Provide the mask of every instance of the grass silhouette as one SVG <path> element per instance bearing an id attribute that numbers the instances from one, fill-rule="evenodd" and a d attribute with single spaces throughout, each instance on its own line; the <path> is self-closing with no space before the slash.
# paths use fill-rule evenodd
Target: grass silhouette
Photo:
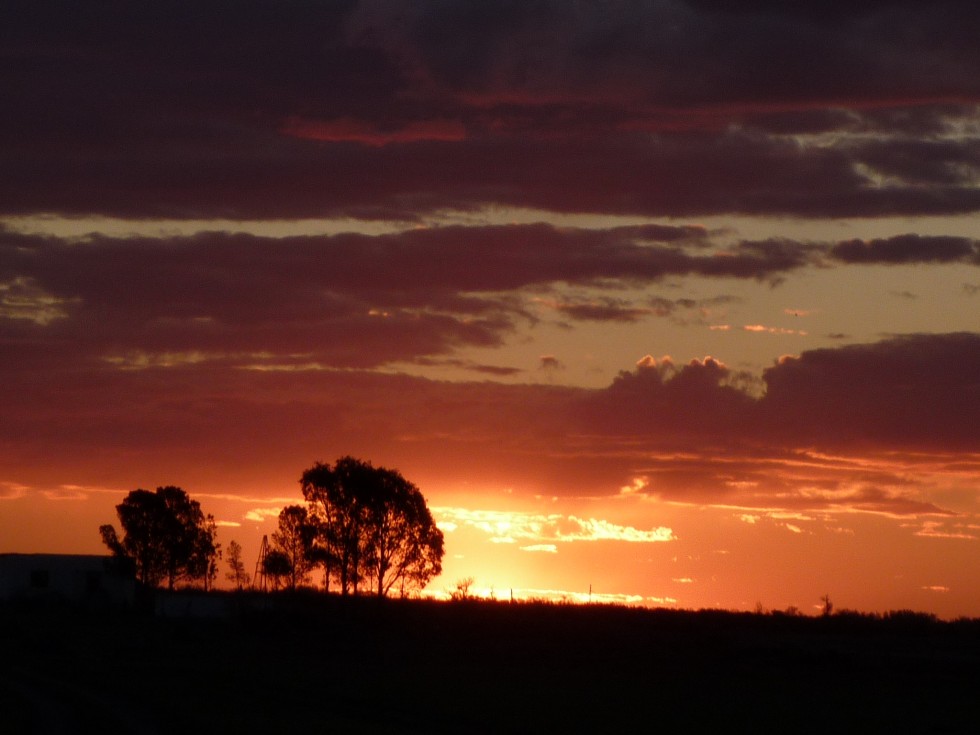
<path id="1" fill-rule="evenodd" d="M 865 731 L 972 732 L 980 712 L 980 621 L 945 622 L 907 611 L 881 616 L 844 612 L 825 617 L 506 602 L 345 599 L 319 594 L 264 596 L 226 595 L 235 613 L 216 620 L 165 619 L 123 612 L 87 614 L 56 608 L 0 607 L 0 644 L 5 655 L 0 681 L 0 728 L 5 732 L 42 732 L 53 723 L 78 723 L 78 732 L 93 723 L 111 732 L 269 732 L 300 728 L 309 732 L 557 732 L 643 730 L 765 732 Z"/>

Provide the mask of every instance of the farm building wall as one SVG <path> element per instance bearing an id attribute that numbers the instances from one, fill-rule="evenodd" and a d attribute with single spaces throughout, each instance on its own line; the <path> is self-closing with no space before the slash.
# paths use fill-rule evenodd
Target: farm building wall
<path id="1" fill-rule="evenodd" d="M 135 581 L 132 575 L 127 575 L 111 564 L 111 557 L 93 555 L 29 554 L 0 554 L 0 600 L 37 599 L 89 604 L 131 605 L 135 598 Z"/>

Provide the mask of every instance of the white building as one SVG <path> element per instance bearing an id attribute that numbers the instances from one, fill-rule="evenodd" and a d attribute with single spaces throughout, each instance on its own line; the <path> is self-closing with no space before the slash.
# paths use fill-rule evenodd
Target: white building
<path id="1" fill-rule="evenodd" d="M 33 554 L 0 553 L 0 600 L 48 600 L 96 606 L 132 605 L 135 595 L 135 581 L 133 575 L 122 573 L 108 556 L 89 555 Z"/>

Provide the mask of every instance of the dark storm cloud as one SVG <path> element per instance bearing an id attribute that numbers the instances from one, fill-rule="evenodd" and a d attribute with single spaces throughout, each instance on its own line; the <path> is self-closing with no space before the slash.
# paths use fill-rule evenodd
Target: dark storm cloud
<path id="1" fill-rule="evenodd" d="M 911 3 L 863 3 L 853 8 L 823 3 L 821 12 L 802 12 L 785 4 L 712 4 L 696 2 L 623 2 L 569 5 L 563 2 L 507 3 L 489 2 L 421 2 L 406 10 L 400 3 L 364 3 L 353 15 L 356 27 L 374 35 L 376 44 L 397 50 L 444 87 L 513 95 L 515 91 L 555 98 L 604 91 L 606 96 L 636 97 L 673 106 L 705 102 L 812 98 L 834 94 L 841 98 L 893 98 L 898 91 L 907 96 L 976 89 L 970 61 L 977 58 L 970 34 L 978 25 L 968 3 L 936 3 L 928 11 Z M 922 66 L 922 53 L 937 64 L 933 67 Z"/>
<path id="2" fill-rule="evenodd" d="M 657 435 L 671 444 L 673 435 L 682 444 L 695 436 L 701 436 L 700 441 L 713 442 L 719 437 L 736 437 L 754 405 L 754 401 L 742 392 L 728 384 L 732 374 L 727 366 L 711 358 L 678 366 L 668 359 L 658 361 L 648 356 L 639 363 L 634 371 L 621 373 L 607 390 L 595 398 L 594 422 L 612 433 L 627 432 L 637 435 Z"/>
<path id="3" fill-rule="evenodd" d="M 920 236 L 912 233 L 883 239 L 863 240 L 851 240 L 838 243 L 830 249 L 830 257 L 848 263 L 880 263 L 884 264 L 969 262 L 980 263 L 980 246 L 977 241 L 962 237 L 942 236 Z"/>
<path id="4" fill-rule="evenodd" d="M 785 357 L 762 373 L 766 391 L 761 398 L 751 397 L 737 388 L 737 375 L 723 364 L 710 358 L 681 366 L 647 357 L 633 371 L 621 373 L 609 388 L 592 399 L 592 419 L 613 433 L 638 434 L 695 441 L 781 445 L 787 448 L 813 445 L 829 448 L 862 447 L 868 449 L 904 448 L 973 449 L 980 447 L 980 335 L 970 333 L 906 335 L 874 343 L 805 351 L 798 357 Z"/>
<path id="5" fill-rule="evenodd" d="M 449 353 L 460 346 L 497 346 L 519 321 L 535 320 L 517 293 L 522 288 L 561 282 L 583 286 L 651 282 L 669 275 L 693 274 L 742 278 L 771 278 L 808 263 L 812 256 L 810 247 L 785 243 L 744 243 L 720 255 L 706 248 L 705 232 L 698 228 L 653 225 L 592 230 L 529 225 L 419 229 L 379 236 L 351 234 L 274 238 L 211 232 L 185 237 L 166 238 L 89 236 L 78 241 L 0 231 L 0 328 L 9 362 L 41 360 L 62 351 L 64 361 L 110 358 L 122 366 L 146 366 L 184 360 L 221 360 L 235 364 L 268 361 L 292 366 L 314 363 L 338 367 L 364 367 Z M 555 308 L 575 319 L 634 320 L 652 311 L 603 298 L 596 302 L 558 303 Z"/>
<path id="6" fill-rule="evenodd" d="M 413 364 L 432 367 L 450 367 L 492 376 L 514 376 L 523 373 L 523 369 L 509 366 L 491 365 L 476 363 L 472 361 L 455 358 L 440 358 L 418 357 L 413 360 Z"/>
<path id="7" fill-rule="evenodd" d="M 633 323 L 652 313 L 651 309 L 636 307 L 621 299 L 607 298 L 576 302 L 564 301 L 555 303 L 554 307 L 557 312 L 574 320 L 586 321 Z"/>
<path id="8" fill-rule="evenodd" d="M 709 307 L 726 300 L 648 298 L 635 303 L 600 290 L 653 283 L 669 276 L 697 276 L 778 281 L 789 273 L 831 259 L 845 264 L 977 262 L 977 243 L 963 238 L 907 235 L 882 240 L 841 242 L 833 245 L 785 240 L 742 241 L 720 250 L 702 228 L 653 225 L 590 229 L 524 225 L 426 228 L 375 236 L 352 234 L 274 238 L 214 232 L 170 238 L 92 236 L 72 240 L 0 230 L 0 334 L 8 369 L 34 370 L 39 365 L 110 359 L 115 366 L 145 367 L 191 360 L 237 364 L 267 363 L 279 366 L 369 367 L 397 361 L 446 356 L 463 346 L 496 346 L 520 324 L 535 323 L 534 301 L 573 321 L 635 322 L 650 316 L 679 318 L 677 312 Z M 548 300 L 521 290 L 543 288 L 569 292 Z M 499 368 L 471 366 L 488 374 Z"/>
<path id="9" fill-rule="evenodd" d="M 687 323 L 687 318 L 681 317 L 681 313 L 699 310 L 703 316 L 704 311 L 710 308 L 731 303 L 737 299 L 729 296 L 722 296 L 705 299 L 670 299 L 662 297 L 651 297 L 644 299 L 638 304 L 626 299 L 605 296 L 595 297 L 570 295 L 553 301 L 538 299 L 540 303 L 555 310 L 560 315 L 574 321 L 635 323 L 649 316 L 663 317 L 672 317 L 679 323 Z"/>
<path id="10" fill-rule="evenodd" d="M 798 357 L 784 358 L 764 372 L 765 393 L 760 399 L 738 391 L 736 377 L 727 367 L 709 358 L 680 366 L 646 357 L 633 371 L 621 373 L 609 388 L 577 399 L 597 454 L 606 454 L 608 472 L 627 484 L 631 476 L 644 478 L 644 491 L 682 502 L 710 502 L 760 508 L 850 509 L 891 514 L 949 513 L 920 495 L 914 468 L 919 461 L 931 472 L 975 476 L 980 467 L 972 456 L 980 447 L 980 334 L 905 335 L 876 343 L 807 351 Z"/>
<path id="11" fill-rule="evenodd" d="M 566 212 L 604 212 L 655 215 L 730 212 L 835 215 L 973 211 L 980 208 L 980 194 L 972 184 L 980 164 L 976 136 L 967 132 L 977 118 L 980 19 L 970 6 L 959 2 L 825 4 L 817 12 L 760 3 L 733 6 L 700 2 L 528 3 L 472 2 L 235 2 L 98 3 L 13 0 L 0 9 L 0 90 L 6 111 L 0 120 L 0 206 L 5 213 L 99 213 L 126 216 L 273 218 L 339 215 L 407 219 L 438 210 L 498 204 L 539 207 Z M 813 145 L 805 137 L 823 133 L 830 136 Z"/>
<path id="12" fill-rule="evenodd" d="M 797 358 L 785 358 L 763 373 L 767 390 L 761 406 L 768 424 L 801 441 L 814 441 L 828 446 L 968 449 L 975 452 L 980 443 L 980 335 L 968 333 L 937 335 L 909 335 L 871 344 L 806 351 Z"/>
<path id="13" fill-rule="evenodd" d="M 875 343 L 812 351 L 780 361 L 765 373 L 765 397 L 751 397 L 736 388 L 738 374 L 711 358 L 682 365 L 646 359 L 601 391 L 545 385 L 502 385 L 492 382 L 450 383 L 375 373 L 321 370 L 230 370 L 204 362 L 167 370 L 107 371 L 87 362 L 34 375 L 14 373 L 0 385 L 5 420 L 0 424 L 0 464 L 21 468 L 22 483 L 46 476 L 51 446 L 89 482 L 112 482 L 138 465 L 141 473 L 167 473 L 178 455 L 199 484 L 280 476 L 283 467 L 300 467 L 324 451 L 350 451 L 367 456 L 380 456 L 419 477 L 475 477 L 529 494 L 613 495 L 642 478 L 640 491 L 678 502 L 772 509 L 859 510 L 897 515 L 947 512 L 923 491 L 921 474 L 948 472 L 966 482 L 980 473 L 977 418 L 980 414 L 980 334 L 909 335 Z M 562 366 L 554 356 L 543 355 L 539 366 L 547 370 Z"/>
<path id="14" fill-rule="evenodd" d="M 539 358 L 539 369 L 552 371 L 564 369 L 564 365 L 559 359 L 552 355 L 544 355 Z"/>

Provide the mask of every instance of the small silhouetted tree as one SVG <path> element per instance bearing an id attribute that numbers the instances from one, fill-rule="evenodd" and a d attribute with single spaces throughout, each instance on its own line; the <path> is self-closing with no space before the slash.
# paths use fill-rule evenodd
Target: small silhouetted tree
<path id="1" fill-rule="evenodd" d="M 468 577 L 457 580 L 455 587 L 451 594 L 451 599 L 457 601 L 464 601 L 470 598 L 470 589 L 474 582 L 475 581 L 473 577 Z"/>
<path id="2" fill-rule="evenodd" d="M 192 570 L 199 573 L 188 575 L 197 578 L 201 578 L 203 582 L 205 591 L 212 590 L 218 574 L 218 566 L 222 556 L 221 545 L 215 541 L 217 529 L 215 520 L 212 514 L 207 514 L 203 523 L 201 540 L 195 551 L 195 557 L 190 566 Z"/>
<path id="3" fill-rule="evenodd" d="M 308 579 L 308 575 L 315 565 L 312 552 L 313 538 L 315 530 L 308 519 L 307 509 L 298 505 L 290 505 L 281 510 L 278 520 L 278 530 L 272 534 L 273 550 L 281 552 L 289 563 L 288 582 L 290 589 L 294 589 Z"/>
<path id="4" fill-rule="evenodd" d="M 204 579 L 207 586 L 208 575 L 216 569 L 214 563 L 218 553 L 218 546 L 215 540 L 216 529 L 213 517 L 202 513 L 199 502 L 192 500 L 179 486 L 158 487 L 155 492 L 139 489 L 130 492 L 116 510 L 124 535 L 121 540 L 111 523 L 99 528 L 102 539 L 113 555 L 131 564 L 139 581 L 146 586 L 160 586 L 164 581 L 171 590 L 180 579 Z"/>
<path id="5" fill-rule="evenodd" d="M 232 582 L 239 591 L 251 584 L 251 578 L 247 571 L 242 558 L 242 547 L 235 540 L 231 540 L 228 545 L 227 554 L 227 561 L 230 571 L 226 573 L 226 579 Z"/>
<path id="6" fill-rule="evenodd" d="M 424 587 L 430 579 L 440 573 L 444 547 L 443 535 L 434 522 L 421 491 L 397 472 L 350 457 L 342 457 L 333 467 L 318 462 L 304 473 L 300 481 L 309 507 L 309 517 L 315 529 L 314 548 L 324 566 L 327 577 L 336 576 L 343 595 L 355 591 L 362 580 L 370 580 L 373 591 L 379 596 L 386 596 L 395 584 L 402 589 Z"/>
<path id="7" fill-rule="evenodd" d="M 290 576 L 292 573 L 292 567 L 289 559 L 283 551 L 273 549 L 269 551 L 262 560 L 262 570 L 266 577 L 272 580 L 274 590 L 278 590 Z"/>
<path id="8" fill-rule="evenodd" d="M 834 607 L 829 594 L 826 594 L 820 598 L 823 603 L 822 611 L 822 615 L 826 617 L 831 615 Z"/>

